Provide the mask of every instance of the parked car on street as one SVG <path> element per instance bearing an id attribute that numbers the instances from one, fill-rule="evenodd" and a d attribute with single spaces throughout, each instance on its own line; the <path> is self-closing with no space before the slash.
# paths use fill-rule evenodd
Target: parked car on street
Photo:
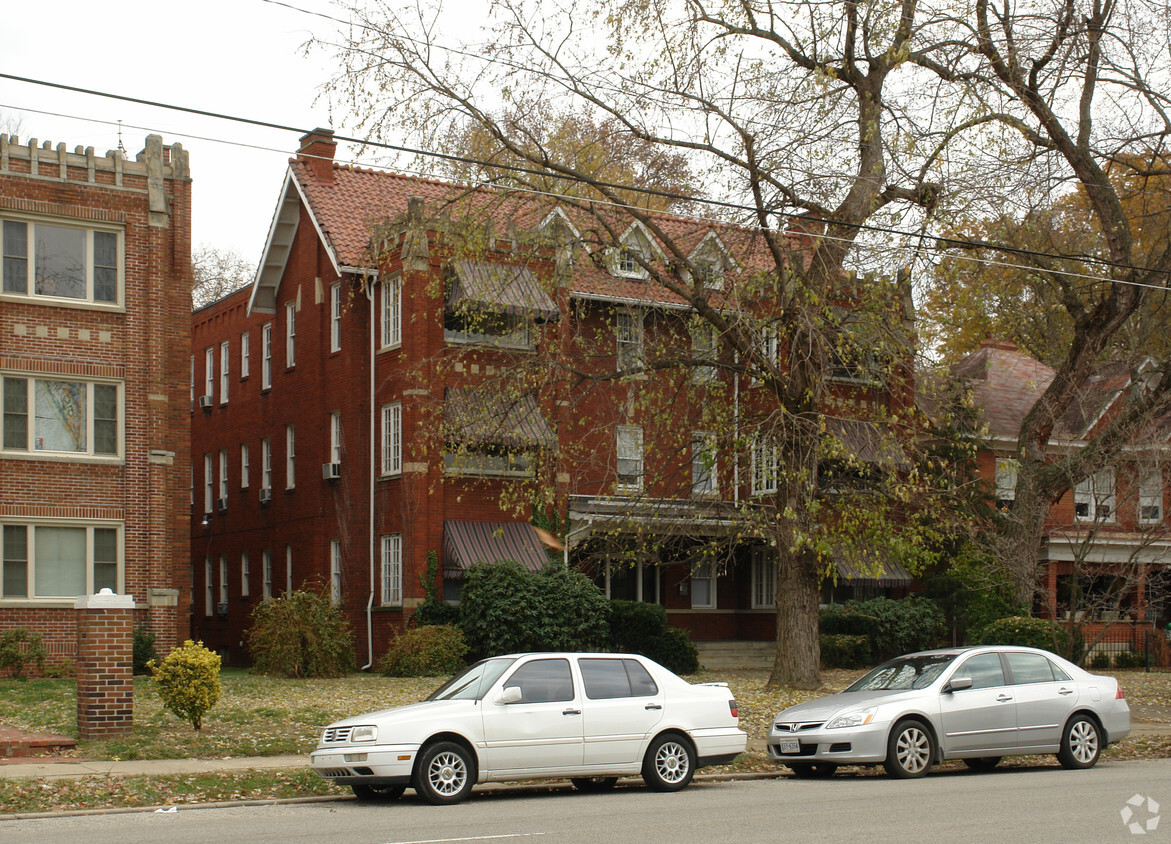
<path id="1" fill-rule="evenodd" d="M 839 765 L 882 764 L 890 777 L 922 777 L 935 762 L 960 758 L 973 770 L 990 770 L 1005 756 L 1054 753 L 1065 768 L 1091 768 L 1104 748 L 1130 733 L 1130 712 L 1121 687 L 1115 678 L 1094 675 L 1049 652 L 1025 647 L 993 646 L 928 651 L 901 656 L 879 665 L 840 693 L 790 707 L 777 715 L 766 739 L 771 758 L 785 763 L 799 777 L 831 776 Z"/>
<path id="2" fill-rule="evenodd" d="M 728 763 L 746 748 L 746 734 L 738 728 L 738 707 L 726 683 L 690 684 L 653 661 L 637 655 L 589 653 L 531 653 L 494 657 L 478 662 L 447 682 L 421 703 L 366 714 L 331 724 L 324 731 L 309 764 L 322 777 L 350 787 L 359 799 L 397 799 L 409 785 L 430 804 L 450 804 L 465 799 L 476 782 L 568 777 L 579 790 L 598 791 L 612 787 L 620 776 L 640 774 L 650 789 L 672 792 L 686 787 L 698 767 Z"/>

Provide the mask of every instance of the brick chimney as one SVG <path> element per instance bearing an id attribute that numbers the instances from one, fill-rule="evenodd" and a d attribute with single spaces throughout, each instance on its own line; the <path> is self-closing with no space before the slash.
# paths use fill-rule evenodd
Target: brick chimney
<path id="1" fill-rule="evenodd" d="M 298 159 L 307 162 L 319 180 L 324 181 L 333 181 L 333 162 L 337 144 L 333 139 L 334 134 L 333 130 L 324 128 L 316 128 L 300 138 L 300 147 L 298 151 Z"/>

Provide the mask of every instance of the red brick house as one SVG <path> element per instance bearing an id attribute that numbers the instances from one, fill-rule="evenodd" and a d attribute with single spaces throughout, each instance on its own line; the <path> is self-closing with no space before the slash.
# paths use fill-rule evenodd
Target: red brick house
<path id="1" fill-rule="evenodd" d="M 188 635 L 189 607 L 188 460 L 191 255 L 191 187 L 187 152 L 179 145 L 165 146 L 157 135 L 147 136 L 145 150 L 132 160 L 115 150 L 98 157 L 90 147 L 73 149 L 0 135 L 0 373 L 3 383 L 3 415 L 0 424 L 0 568 L 0 629 L 22 626 L 42 633 L 53 659 L 72 658 L 76 649 L 75 599 L 105 588 L 134 597 L 137 619 L 149 625 L 163 650 Z"/>
<path id="2" fill-rule="evenodd" d="M 1167 522 L 1165 465 L 1171 452 L 1171 424 L 1162 418 L 1138 431 L 1115 463 L 1086 478 L 1073 480 L 1072 488 L 1051 509 L 1040 563 L 1046 568 L 1046 594 L 1034 610 L 1040 615 L 1067 620 L 1074 614 L 1088 641 L 1138 643 L 1135 630 L 1165 625 L 1171 612 L 1171 582 L 1164 574 L 1171 563 L 1171 534 Z M 1023 418 L 1053 380 L 1054 370 L 1020 351 L 1012 342 L 987 340 L 980 349 L 953 367 L 953 372 L 968 382 L 984 428 L 984 446 L 978 456 L 979 472 L 993 490 L 997 508 L 1011 518 L 1017 476 L 1017 438 Z M 1077 403 L 1062 417 L 1050 443 L 1056 454 L 1085 448 L 1089 440 L 1114 415 L 1132 389 L 1142 389 L 1142 370 L 1115 363 L 1100 366 L 1082 387 Z"/>
<path id="3" fill-rule="evenodd" d="M 232 661 L 245 661 L 243 634 L 254 603 L 311 580 L 330 590 L 358 631 L 360 661 L 374 662 L 425 594 L 422 583 L 430 551 L 440 563 L 435 589 L 455 600 L 464 568 L 475 562 L 515 559 L 536 569 L 551 559 L 585 568 L 612 597 L 657 602 L 696 639 L 772 640 L 774 633 L 775 570 L 759 542 L 727 542 L 738 526 L 720 503 L 767 491 L 769 453 L 724 455 L 719 433 L 735 423 L 703 416 L 714 390 L 736 391 L 736 409 L 745 416 L 767 405 L 749 382 L 709 370 L 640 371 L 650 349 L 687 358 L 710 350 L 712 341 L 679 298 L 647 283 L 641 261 L 662 260 L 664 251 L 651 230 L 617 216 L 598 222 L 555 203 L 334 163 L 332 132 L 306 134 L 286 176 L 254 285 L 195 312 L 192 329 L 195 400 L 192 440 L 195 491 L 190 533 L 195 587 L 193 630 Z M 661 215 L 655 223 L 687 248 L 714 300 L 738 296 L 738 280 L 767 264 L 760 245 L 741 229 Z M 874 385 L 843 376 L 837 393 L 864 407 L 891 402 Z M 718 563 L 697 561 L 696 550 L 719 538 L 730 549 Z M 546 518 L 533 523 L 534 499 Z"/>

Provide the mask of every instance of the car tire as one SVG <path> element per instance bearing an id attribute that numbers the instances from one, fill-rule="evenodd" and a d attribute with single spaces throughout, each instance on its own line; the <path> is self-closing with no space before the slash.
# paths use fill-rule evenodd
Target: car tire
<path id="1" fill-rule="evenodd" d="M 1102 734 L 1098 723 L 1087 714 L 1075 714 L 1067 723 L 1063 731 L 1061 746 L 1057 759 L 1065 769 L 1087 769 L 1093 767 L 1098 760 L 1102 747 Z"/>
<path id="2" fill-rule="evenodd" d="M 819 779 L 832 777 L 836 771 L 838 766 L 832 763 L 790 763 L 788 766 L 791 770 L 796 778 L 805 779 Z"/>
<path id="3" fill-rule="evenodd" d="M 442 741 L 427 746 L 420 755 L 414 779 L 415 790 L 424 801 L 436 805 L 457 804 L 469 795 L 476 780 L 475 758 L 467 748 L 454 742 Z"/>
<path id="4" fill-rule="evenodd" d="M 695 754 L 689 741 L 679 734 L 669 733 L 657 737 L 652 741 L 645 755 L 642 770 L 642 776 L 648 787 L 654 791 L 669 792 L 681 790 L 689 784 L 694 774 L 695 762 Z"/>
<path id="5" fill-rule="evenodd" d="M 365 802 L 388 801 L 396 800 L 401 797 L 405 790 L 405 786 L 399 785 L 376 785 L 352 784 L 351 789 L 355 797 L 360 801 Z"/>
<path id="6" fill-rule="evenodd" d="M 935 757 L 935 743 L 929 728 L 920 721 L 913 719 L 898 722 L 888 737 L 887 756 L 883 764 L 888 775 L 895 778 L 915 778 L 924 776 L 933 764 Z"/>
<path id="7" fill-rule="evenodd" d="M 962 760 L 967 767 L 972 770 L 978 772 L 985 772 L 994 769 L 1000 761 L 1002 757 L 979 757 L 975 758 L 966 758 Z"/>
<path id="8" fill-rule="evenodd" d="M 571 778 L 572 785 L 579 791 L 587 793 L 596 793 L 606 791 L 614 787 L 617 783 L 618 777 L 579 777 L 575 778 Z"/>

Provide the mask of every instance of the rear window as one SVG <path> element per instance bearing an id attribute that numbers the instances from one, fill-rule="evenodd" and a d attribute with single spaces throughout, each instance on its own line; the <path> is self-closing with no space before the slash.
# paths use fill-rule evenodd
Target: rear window
<path id="1" fill-rule="evenodd" d="M 1014 684 L 1028 684 L 1054 681 L 1056 679 L 1069 679 L 1055 676 L 1053 664 L 1044 656 L 1040 654 L 1022 653 L 1009 653 L 1005 654 L 1013 677 Z"/>
<path id="2" fill-rule="evenodd" d="M 656 695 L 658 690 L 653 679 L 642 664 L 634 659 L 582 658 L 579 663 L 587 698 L 595 700 Z"/>

